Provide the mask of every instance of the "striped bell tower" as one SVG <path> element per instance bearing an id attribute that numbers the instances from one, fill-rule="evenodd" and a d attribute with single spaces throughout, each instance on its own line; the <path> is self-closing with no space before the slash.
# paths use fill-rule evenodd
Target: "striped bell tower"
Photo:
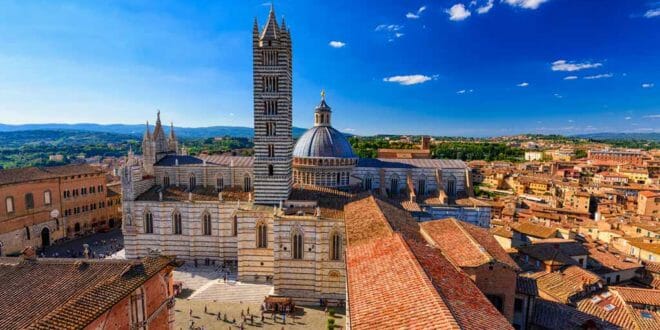
<path id="1" fill-rule="evenodd" d="M 283 19 L 282 26 L 278 25 L 272 5 L 268 20 L 261 32 L 255 18 L 253 29 L 253 59 L 254 135 L 254 201 L 259 204 L 277 204 L 287 199 L 291 191 L 292 181 L 292 150 L 293 146 L 292 127 L 292 51 L 290 33 Z"/>

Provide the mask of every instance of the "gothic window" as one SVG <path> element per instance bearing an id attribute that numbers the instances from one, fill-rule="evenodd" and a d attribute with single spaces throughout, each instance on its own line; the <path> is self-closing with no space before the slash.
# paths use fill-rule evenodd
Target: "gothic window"
<path id="1" fill-rule="evenodd" d="M 233 236 L 237 236 L 238 230 L 238 218 L 235 214 L 233 217 L 233 225 L 232 229 L 233 233 L 232 234 Z"/>
<path id="2" fill-rule="evenodd" d="M 216 190 L 219 192 L 223 190 L 224 186 L 224 178 L 221 176 L 216 178 Z"/>
<path id="3" fill-rule="evenodd" d="M 455 196 L 456 194 L 456 180 L 453 176 L 447 180 L 447 188 L 446 192 L 448 196 Z"/>
<path id="4" fill-rule="evenodd" d="M 330 256 L 332 261 L 333 260 L 341 260 L 341 251 L 342 241 L 341 237 L 339 233 L 333 233 L 331 237 Z"/>
<path id="5" fill-rule="evenodd" d="M 191 173 L 189 177 L 189 184 L 190 190 L 193 190 L 196 186 L 196 179 L 195 175 Z"/>
<path id="6" fill-rule="evenodd" d="M 144 216 L 144 232 L 147 234 L 152 234 L 153 232 L 153 214 L 149 211 L 147 211 Z"/>
<path id="7" fill-rule="evenodd" d="M 398 195 L 399 179 L 398 175 L 395 174 L 391 176 L 390 181 L 390 195 L 394 196 L 397 195 Z"/>
<path id="8" fill-rule="evenodd" d="M 293 259 L 302 259 L 303 257 L 304 242 L 302 233 L 298 232 L 296 232 L 292 237 L 292 255 Z"/>
<path id="9" fill-rule="evenodd" d="M 365 190 L 372 190 L 372 179 L 371 175 L 367 175 L 367 176 L 364 181 L 364 186 Z"/>
<path id="10" fill-rule="evenodd" d="M 6 211 L 8 215 L 9 214 L 14 213 L 15 209 L 14 201 L 13 197 L 7 197 L 5 200 Z"/>
<path id="11" fill-rule="evenodd" d="M 177 235 L 181 235 L 182 233 L 182 225 L 181 214 L 177 211 L 176 211 L 172 214 L 173 226 L 173 234 Z"/>
<path id="12" fill-rule="evenodd" d="M 207 212 L 205 212 L 203 216 L 203 235 L 211 235 L 211 215 Z"/>
<path id="13" fill-rule="evenodd" d="M 267 232 L 267 225 L 263 223 L 257 226 L 257 247 L 260 248 L 267 248 L 267 239 L 268 241 Z"/>
<path id="14" fill-rule="evenodd" d="M 169 175 L 168 177 L 167 175 L 163 177 L 163 185 L 166 187 L 170 185 L 170 180 Z"/>
<path id="15" fill-rule="evenodd" d="M 426 191 L 426 181 L 424 176 L 420 176 L 419 180 L 418 178 L 417 190 L 417 194 L 421 196 L 425 195 Z"/>
<path id="16" fill-rule="evenodd" d="M 266 92 L 277 92 L 279 85 L 278 87 L 279 80 L 278 82 L 278 77 L 274 76 L 264 76 L 262 81 L 263 83 L 263 91 Z"/>
<path id="17" fill-rule="evenodd" d="M 276 123 L 274 122 L 267 122 L 266 125 L 266 136 L 275 136 L 276 134 Z"/>
<path id="18" fill-rule="evenodd" d="M 31 239 L 30 230 L 28 226 L 23 227 L 25 228 L 26 234 L 26 239 L 29 240 Z"/>
<path id="19" fill-rule="evenodd" d="M 252 190 L 251 185 L 251 179 L 247 174 L 244 178 L 244 183 L 243 187 L 245 192 L 248 192 Z"/>
<path id="20" fill-rule="evenodd" d="M 273 176 L 274 174 L 274 168 L 272 164 L 269 164 L 268 167 L 268 174 L 269 176 Z"/>
<path id="21" fill-rule="evenodd" d="M 341 185 L 341 173 L 337 173 L 336 176 L 336 185 L 339 185 L 337 186 Z"/>
<path id="22" fill-rule="evenodd" d="M 275 157 L 275 146 L 273 144 L 269 144 L 268 147 L 268 157 Z"/>
<path id="23" fill-rule="evenodd" d="M 145 307 L 144 292 L 141 287 L 131 294 L 130 299 L 130 313 L 132 329 L 145 329 L 145 326 L 141 323 L 145 321 Z"/>
<path id="24" fill-rule="evenodd" d="M 277 102 L 277 100 L 268 100 L 264 102 L 264 111 L 266 115 L 277 115 L 278 111 Z"/>
<path id="25" fill-rule="evenodd" d="M 34 207 L 34 198 L 32 193 L 29 193 L 25 194 L 25 208 L 28 209 L 33 209 Z"/>

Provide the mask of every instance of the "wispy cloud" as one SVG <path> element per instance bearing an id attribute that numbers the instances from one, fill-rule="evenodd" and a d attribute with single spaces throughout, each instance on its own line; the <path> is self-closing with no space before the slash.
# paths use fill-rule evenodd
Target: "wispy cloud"
<path id="1" fill-rule="evenodd" d="M 356 129 L 352 128 L 345 128 L 341 131 L 347 132 L 351 132 L 351 133 L 356 131 Z"/>
<path id="2" fill-rule="evenodd" d="M 654 83 L 644 83 L 640 86 L 643 88 L 650 88 L 654 87 Z"/>
<path id="3" fill-rule="evenodd" d="M 527 82 L 523 82 L 518 84 L 515 86 L 521 87 L 525 87 L 529 86 L 529 83 Z"/>
<path id="4" fill-rule="evenodd" d="M 562 79 L 566 80 L 574 80 L 578 79 L 578 76 L 567 76 Z"/>
<path id="5" fill-rule="evenodd" d="M 564 60 L 558 60 L 553 62 L 551 67 L 552 71 L 563 71 L 570 72 L 577 71 L 585 69 L 596 68 L 602 66 L 602 63 L 581 62 L 571 62 Z"/>
<path id="6" fill-rule="evenodd" d="M 559 99 L 563 98 L 563 96 L 557 93 L 553 94 L 556 98 L 561 98 Z"/>
<path id="7" fill-rule="evenodd" d="M 471 93 L 475 90 L 471 89 L 463 89 L 458 91 L 457 90 L 456 94 L 466 94 Z"/>
<path id="8" fill-rule="evenodd" d="M 494 0 L 488 0 L 488 2 L 484 5 L 480 7 L 479 6 L 476 10 L 478 14 L 483 14 L 487 13 L 493 8 L 494 4 Z"/>
<path id="9" fill-rule="evenodd" d="M 463 4 L 459 3 L 454 5 L 450 8 L 444 11 L 450 16 L 450 20 L 455 21 L 460 21 L 464 20 L 471 15 L 471 12 L 468 10 L 466 8 Z"/>
<path id="10" fill-rule="evenodd" d="M 380 24 L 382 25 L 378 25 L 375 29 L 375 31 L 386 31 L 391 32 L 400 31 L 403 27 L 402 25 L 394 24 Z"/>
<path id="11" fill-rule="evenodd" d="M 645 12 L 644 17 L 648 18 L 652 18 L 655 17 L 660 16 L 660 8 L 655 8 L 657 9 L 651 9 Z"/>
<path id="12" fill-rule="evenodd" d="M 346 46 L 346 43 L 339 41 L 330 41 L 329 44 L 330 47 L 337 48 L 341 48 Z"/>
<path id="13" fill-rule="evenodd" d="M 406 14 L 406 18 L 411 19 L 417 19 L 420 17 L 421 13 L 425 11 L 426 10 L 426 6 L 422 6 L 415 12 L 409 12 Z"/>
<path id="14" fill-rule="evenodd" d="M 585 76 L 583 79 L 589 80 L 598 79 L 610 78 L 614 76 L 613 75 L 612 73 L 606 73 L 604 74 L 600 74 L 589 76 Z"/>
<path id="15" fill-rule="evenodd" d="M 630 120 L 633 118 L 629 116 L 628 116 L 623 119 L 625 120 Z"/>
<path id="16" fill-rule="evenodd" d="M 412 85 L 421 84 L 433 79 L 433 77 L 425 75 L 419 74 L 415 74 L 413 75 L 400 75 L 383 78 L 383 82 L 399 83 L 398 84 L 407 86 Z"/>
<path id="17" fill-rule="evenodd" d="M 547 0 L 505 0 L 503 1 L 512 6 L 519 7 L 527 9 L 536 9 L 543 3 L 549 1 Z"/>
<path id="18" fill-rule="evenodd" d="M 660 118 L 660 114 L 656 114 L 652 115 L 648 115 L 644 116 L 644 118 L 648 118 L 655 119 Z"/>

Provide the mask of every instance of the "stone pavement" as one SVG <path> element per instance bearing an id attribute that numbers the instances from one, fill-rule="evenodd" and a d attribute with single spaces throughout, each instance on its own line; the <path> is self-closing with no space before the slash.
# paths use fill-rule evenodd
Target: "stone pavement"
<path id="1" fill-rule="evenodd" d="M 273 293 L 273 285 L 243 283 L 236 281 L 236 272 L 230 272 L 227 277 L 227 282 L 224 281 L 224 272 L 217 267 L 209 266 L 200 266 L 196 268 L 189 265 L 186 265 L 174 271 L 174 280 L 183 282 L 183 288 L 191 290 L 192 292 L 188 299 L 195 300 L 212 301 L 234 303 L 259 303 L 263 302 L 264 297 Z"/>

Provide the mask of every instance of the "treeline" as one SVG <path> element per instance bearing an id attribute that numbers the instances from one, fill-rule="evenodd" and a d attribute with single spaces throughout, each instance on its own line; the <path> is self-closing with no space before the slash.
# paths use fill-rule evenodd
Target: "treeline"
<path id="1" fill-rule="evenodd" d="M 188 153 L 192 155 L 197 155 L 201 153 L 216 154 L 220 154 L 234 151 L 237 155 L 248 156 L 253 154 L 253 143 L 251 139 L 240 137 L 232 137 L 226 136 L 221 138 L 190 139 L 182 141 L 184 146 L 188 149 Z"/>
<path id="2" fill-rule="evenodd" d="M 521 161 L 525 155 L 522 149 L 508 146 L 502 143 L 481 143 L 459 142 L 444 142 L 432 146 L 431 151 L 433 158 L 454 159 L 458 159 L 466 161 L 476 160 L 495 161 Z"/>

